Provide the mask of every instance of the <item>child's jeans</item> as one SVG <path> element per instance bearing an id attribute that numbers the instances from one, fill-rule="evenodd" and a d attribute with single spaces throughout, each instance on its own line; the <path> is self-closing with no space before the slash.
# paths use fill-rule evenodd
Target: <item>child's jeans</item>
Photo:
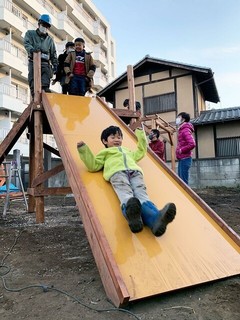
<path id="1" fill-rule="evenodd" d="M 75 95 L 84 96 L 86 92 L 86 77 L 84 76 L 78 75 L 74 75 L 70 82 L 69 87 L 69 94 L 71 95 Z"/>
<path id="2" fill-rule="evenodd" d="M 110 182 L 120 201 L 121 205 L 121 206 L 127 202 L 131 197 L 135 197 L 138 198 L 141 203 L 141 204 L 147 201 L 149 201 L 149 199 L 148 195 L 146 191 L 146 187 L 144 182 L 142 173 L 138 171 L 131 170 L 128 170 L 124 171 L 120 171 L 116 173 L 110 178 Z"/>

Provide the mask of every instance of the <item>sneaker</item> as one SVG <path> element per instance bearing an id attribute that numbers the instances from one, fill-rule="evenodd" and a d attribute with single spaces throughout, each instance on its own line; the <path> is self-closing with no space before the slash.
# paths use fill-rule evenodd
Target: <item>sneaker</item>
<path id="1" fill-rule="evenodd" d="M 141 216 L 141 204 L 138 198 L 133 197 L 129 199 L 126 204 L 126 218 L 128 222 L 130 228 L 133 233 L 137 233 L 143 230 L 143 222 Z"/>
<path id="2" fill-rule="evenodd" d="M 166 230 L 168 224 L 174 220 L 176 213 L 176 207 L 174 203 L 169 203 L 165 205 L 163 209 L 159 211 L 160 213 L 160 215 L 154 224 L 152 230 L 153 234 L 157 237 L 158 237 L 164 234 Z"/>

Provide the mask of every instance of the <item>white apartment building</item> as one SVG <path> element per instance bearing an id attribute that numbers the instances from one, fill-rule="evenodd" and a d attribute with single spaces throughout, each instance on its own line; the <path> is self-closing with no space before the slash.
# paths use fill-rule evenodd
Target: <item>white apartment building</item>
<path id="1" fill-rule="evenodd" d="M 26 52 L 23 45 L 23 40 L 27 30 L 36 29 L 38 24 L 38 19 L 41 14 L 49 14 L 52 20 L 52 25 L 48 33 L 54 38 L 58 55 L 63 52 L 66 41 L 72 41 L 78 37 L 84 38 L 86 45 L 86 50 L 91 52 L 97 66 L 94 78 L 94 87 L 97 92 L 103 88 L 116 77 L 116 63 L 115 42 L 111 35 L 109 24 L 91 0 L 0 0 L 0 143 L 5 137 L 15 122 L 30 102 L 30 92 L 27 79 L 28 71 L 28 60 Z M 23 155 L 28 156 L 28 143 L 25 133 L 13 148 L 19 149 Z M 43 139 L 50 145 L 55 146 L 55 140 L 51 137 L 47 136 Z M 56 84 L 50 88 L 54 92 L 61 92 L 60 84 Z M 47 138 L 52 141 L 46 141 Z"/>

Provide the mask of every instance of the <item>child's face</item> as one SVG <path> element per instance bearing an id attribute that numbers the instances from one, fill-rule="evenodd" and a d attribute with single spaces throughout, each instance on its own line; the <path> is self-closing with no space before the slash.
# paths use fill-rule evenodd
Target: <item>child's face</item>
<path id="1" fill-rule="evenodd" d="M 84 48 L 84 43 L 80 42 L 75 42 L 75 50 L 79 52 L 83 50 Z"/>
<path id="2" fill-rule="evenodd" d="M 158 140 L 157 135 L 153 132 L 151 130 L 149 137 L 149 138 L 151 141 L 155 141 Z"/>
<path id="3" fill-rule="evenodd" d="M 107 140 L 103 140 L 104 146 L 105 144 L 108 148 L 113 147 L 118 147 L 122 145 L 122 143 L 123 137 L 118 133 L 114 134 L 110 134 L 112 135 L 108 136 Z"/>

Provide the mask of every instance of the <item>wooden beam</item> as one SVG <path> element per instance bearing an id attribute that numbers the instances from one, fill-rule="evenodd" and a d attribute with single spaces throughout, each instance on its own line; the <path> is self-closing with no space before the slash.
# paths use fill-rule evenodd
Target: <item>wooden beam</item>
<path id="1" fill-rule="evenodd" d="M 72 189 L 69 187 L 53 187 L 49 188 L 42 188 L 41 190 L 36 188 L 28 188 L 27 190 L 27 194 L 32 196 L 35 197 L 52 196 L 59 195 L 63 195 L 70 194 L 72 193 Z"/>
<path id="2" fill-rule="evenodd" d="M 51 177 L 55 175 L 64 170 L 64 167 L 62 163 L 55 167 L 47 171 L 46 171 L 35 178 L 33 179 L 32 186 L 33 188 L 43 183 Z"/>
<path id="3" fill-rule="evenodd" d="M 136 118 L 140 117 L 138 115 L 137 116 L 135 112 L 131 110 L 123 109 L 112 108 L 111 110 L 115 113 L 120 117 Z"/>
<path id="4" fill-rule="evenodd" d="M 47 150 L 57 156 L 60 157 L 60 154 L 58 150 L 52 147 L 45 143 L 43 143 L 43 148 Z"/>

